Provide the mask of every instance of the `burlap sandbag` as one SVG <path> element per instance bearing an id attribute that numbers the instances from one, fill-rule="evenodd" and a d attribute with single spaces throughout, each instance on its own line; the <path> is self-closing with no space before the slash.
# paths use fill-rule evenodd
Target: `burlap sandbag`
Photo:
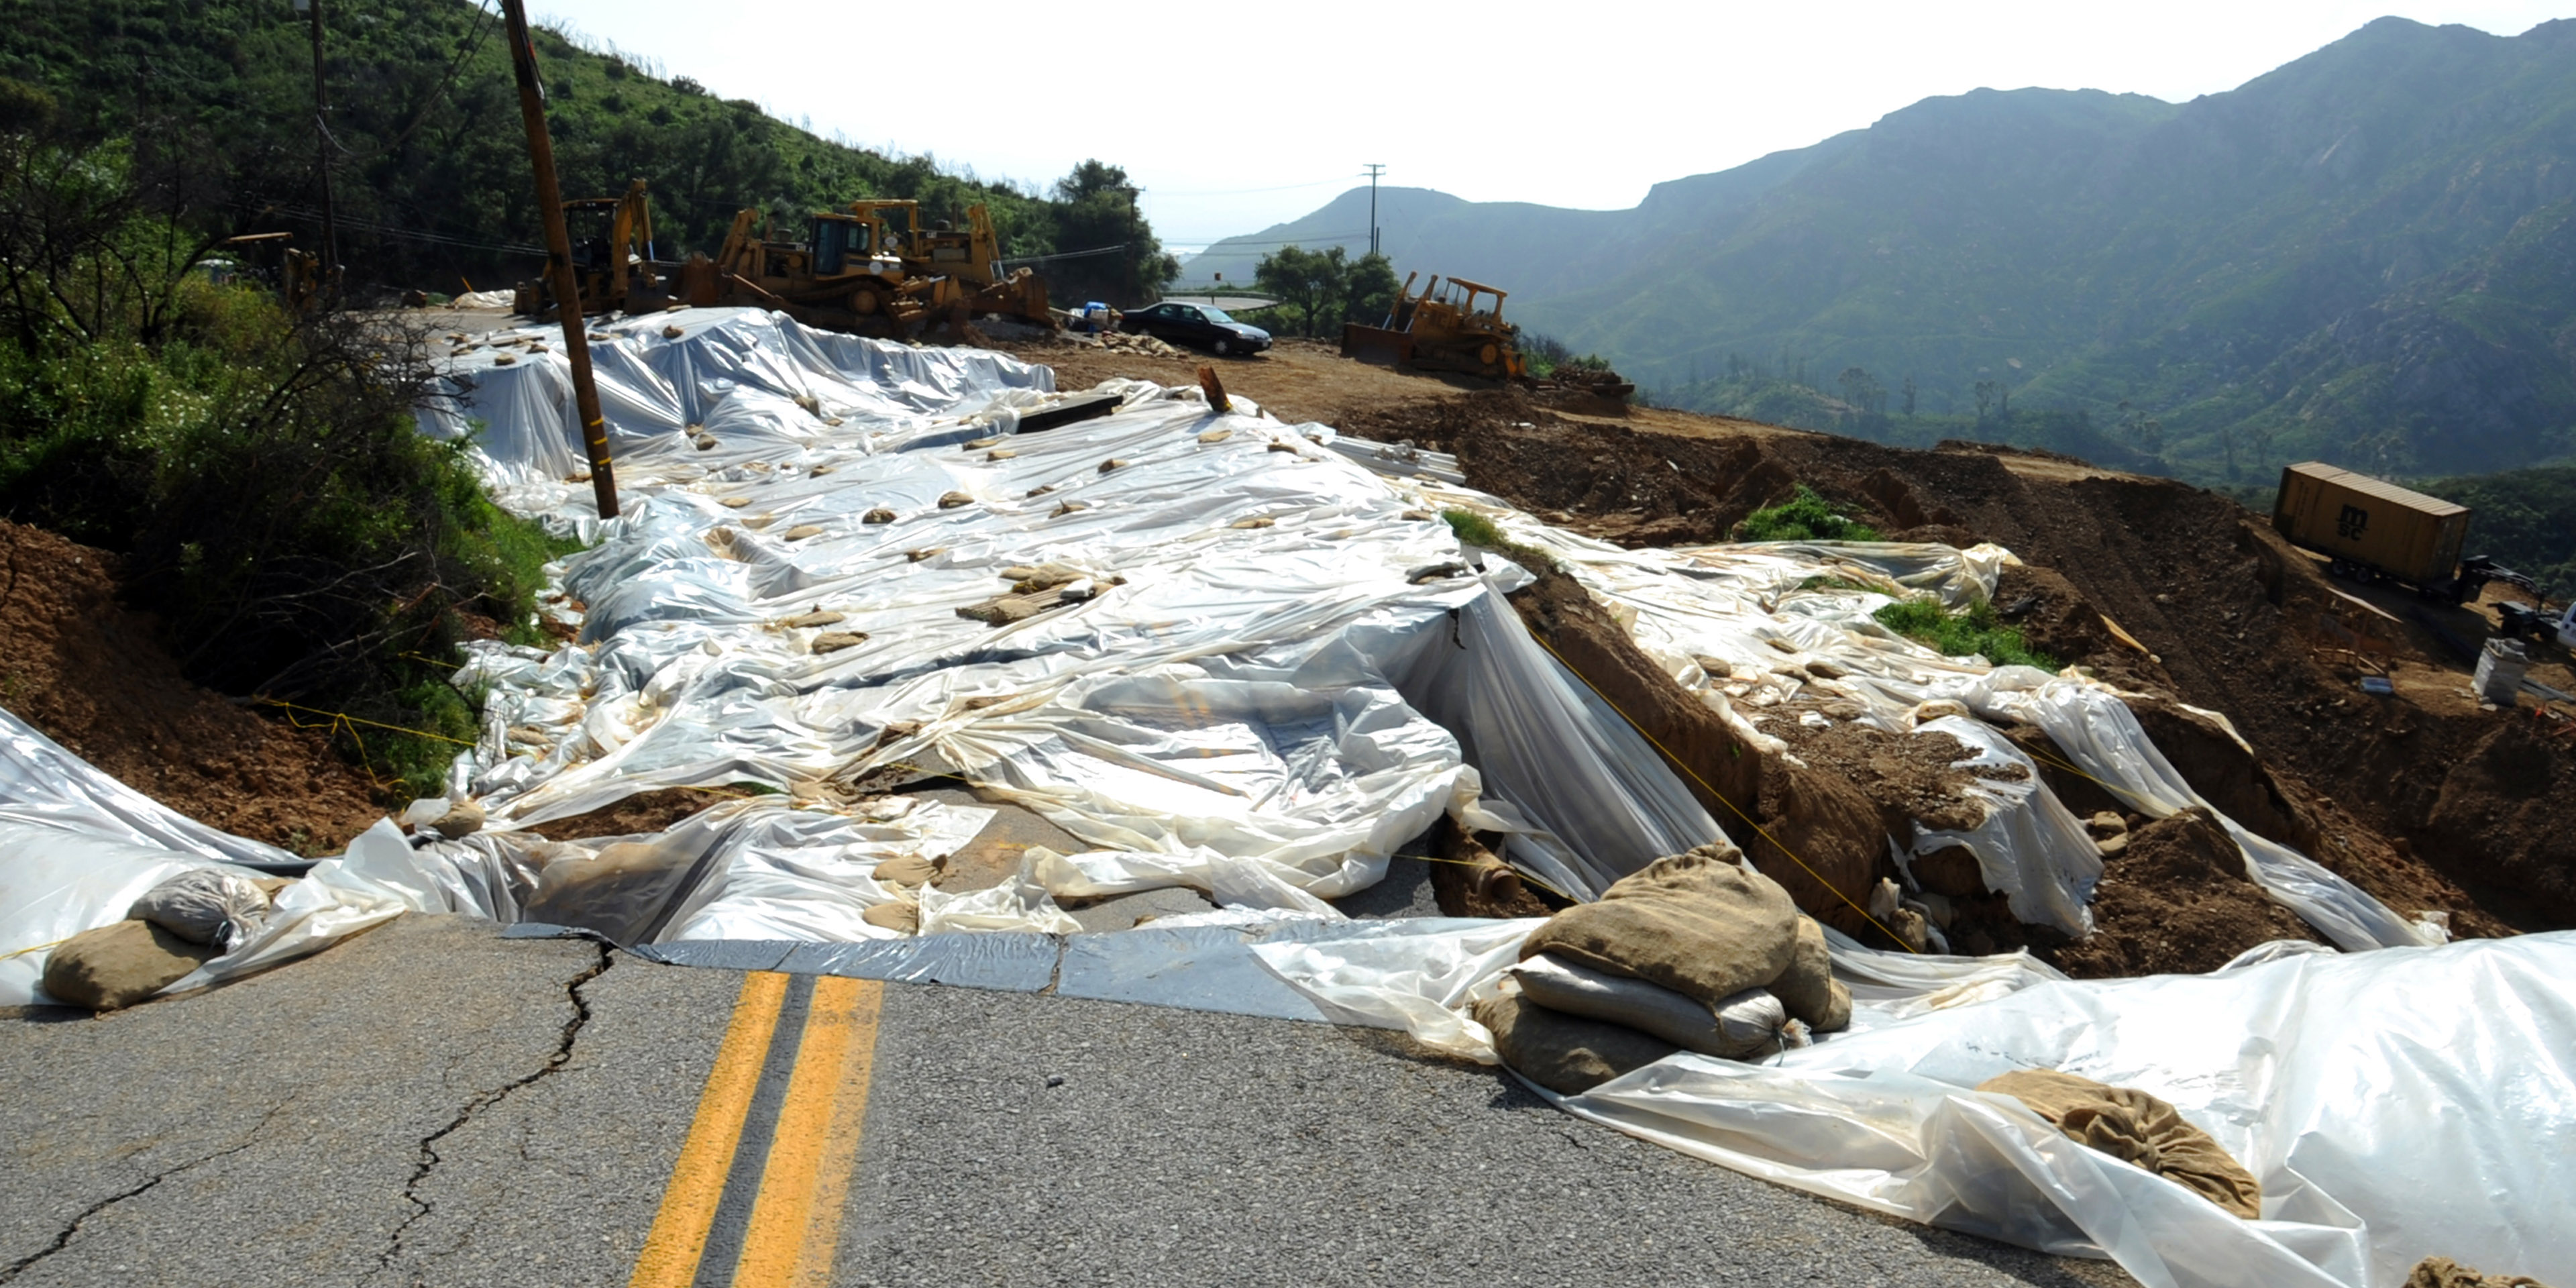
<path id="1" fill-rule="evenodd" d="M 1475 1020 L 1493 1032 L 1497 1053 L 1506 1065 L 1542 1086 L 1566 1095 L 1580 1094 L 1604 1082 L 1673 1054 L 1679 1048 L 1627 1027 L 1556 1012 L 1513 994 L 1477 1002 L 1471 1010 Z"/>
<path id="2" fill-rule="evenodd" d="M 1739 865 L 1732 847 L 1719 844 L 1663 858 L 1611 885 L 1598 902 L 1573 906 L 1555 914 L 1524 941 L 1518 956 L 1524 960 L 1542 953 L 1616 975 L 1639 978 L 1682 994 L 1712 1008 L 1745 989 L 1769 986 L 1790 966 L 1796 947 L 1797 909 L 1780 885 Z"/>
<path id="3" fill-rule="evenodd" d="M 1525 960 L 1511 970 L 1525 999 L 1556 1012 L 1635 1029 L 1686 1050 L 1731 1059 L 1776 1053 L 1790 1043 L 1783 1031 L 1789 1016 L 1780 1002 L 1764 989 L 1745 990 L 1714 1011 L 1693 999 L 1643 980 L 1609 974 L 1543 954 Z"/>
<path id="4" fill-rule="evenodd" d="M 219 954 L 214 946 L 191 943 L 162 926 L 131 918 L 73 936 L 51 950 L 42 978 L 42 990 L 60 1003 L 101 1011 L 120 1009 L 141 1002 L 195 970 L 201 964 Z"/>
<path id="5" fill-rule="evenodd" d="M 2140 1090 L 2116 1087 L 2054 1070 L 2021 1070 L 1997 1076 L 1979 1085 L 1977 1090 L 2013 1096 L 2073 1139 L 2091 1148 L 2176 1181 L 2233 1214 L 2249 1220 L 2260 1217 L 2261 1193 L 2257 1179 L 2205 1132 L 2185 1120 L 2172 1105 Z"/>
<path id="6" fill-rule="evenodd" d="M 2546 1288 L 2537 1280 L 2526 1276 L 2484 1275 L 2474 1269 L 2461 1266 L 2449 1258 L 2431 1257 L 2421 1262 L 2414 1268 L 2403 1288 Z"/>
<path id="7" fill-rule="evenodd" d="M 1789 966 L 1767 987 L 1779 998 L 1790 1016 L 1803 1022 L 1814 1032 L 1837 1032 L 1849 1026 L 1852 1002 L 1847 987 L 1832 979 L 1829 948 L 1820 924 L 1802 915 L 1797 919 L 1795 950 Z"/>

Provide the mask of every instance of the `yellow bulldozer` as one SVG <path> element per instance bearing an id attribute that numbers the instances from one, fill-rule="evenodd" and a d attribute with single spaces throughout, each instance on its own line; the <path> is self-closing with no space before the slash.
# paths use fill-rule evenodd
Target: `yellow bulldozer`
<path id="1" fill-rule="evenodd" d="M 741 211 L 713 264 L 708 299 L 689 298 L 691 303 L 756 304 L 789 314 L 811 326 L 888 337 L 906 337 L 933 326 L 962 324 L 978 314 L 1000 314 L 1035 325 L 1054 327 L 1043 280 L 1026 268 L 1004 271 L 989 216 L 981 204 L 967 208 L 967 228 L 921 227 L 919 203 L 908 200 L 862 200 L 844 211 L 813 212 L 803 241 L 775 237 L 766 214 L 754 208 Z"/>
<path id="2" fill-rule="evenodd" d="M 1432 276 L 1417 297 L 1412 290 L 1416 275 L 1409 273 L 1384 326 L 1347 323 L 1340 348 L 1344 357 L 1416 369 L 1458 372 L 1503 382 L 1526 380 L 1526 366 L 1518 345 L 1519 328 L 1503 320 L 1504 290 L 1464 279 Z"/>
<path id="3" fill-rule="evenodd" d="M 583 313 L 648 313 L 674 305 L 757 305 L 786 313 L 809 325 L 884 337 L 908 337 L 935 325 L 961 323 L 980 313 L 999 313 L 1052 329 L 1044 282 L 1028 269 L 1005 271 L 988 214 L 981 204 L 967 208 L 967 228 L 922 227 L 917 201 L 865 199 L 842 211 L 813 212 L 803 241 L 777 237 L 762 210 L 739 211 L 718 255 L 674 263 L 657 258 L 645 181 L 639 179 L 621 197 L 566 200 Z M 552 311 L 551 285 L 542 279 L 519 285 L 516 311 L 540 317 Z"/>

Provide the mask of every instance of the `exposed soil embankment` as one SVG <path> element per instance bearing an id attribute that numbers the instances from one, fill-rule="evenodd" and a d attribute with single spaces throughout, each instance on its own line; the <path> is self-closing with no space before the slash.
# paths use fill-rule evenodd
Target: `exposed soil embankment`
<path id="1" fill-rule="evenodd" d="M 171 808 L 219 829 L 309 854 L 331 853 L 383 815 L 366 778 L 335 755 L 320 735 L 263 718 L 185 680 L 148 619 L 118 604 L 115 557 L 38 529 L 0 521 L 0 692 L 0 704 L 91 764 Z"/>
<path id="2" fill-rule="evenodd" d="M 2111 474 L 2065 458 L 1955 442 L 1929 452 L 1709 419 L 1688 432 L 1563 418 L 1505 393 L 1480 393 L 1348 417 L 1352 431 L 1456 452 L 1472 485 L 1576 530 L 1633 547 L 1723 541 L 1746 516 L 1805 483 L 1893 538 L 2006 545 L 2028 566 L 2006 572 L 1995 605 L 2036 646 L 2154 700 L 2135 704 L 2141 722 L 2193 788 L 2253 831 L 2295 846 L 2405 914 L 2442 909 L 2463 936 L 2576 924 L 2576 840 L 2551 828 L 2543 802 L 2576 789 L 2576 759 L 2521 717 L 2398 698 L 2370 698 L 2308 642 L 2319 616 L 2346 607 L 2315 565 L 2234 501 L 2172 481 Z M 2208 969 L 2253 941 L 2125 941 L 2117 924 L 2191 906 L 2181 886 L 2232 879 L 2258 898 L 2237 867 L 2114 861 L 2114 889 L 2128 888 L 2098 914 L 2112 936 L 2068 964 L 2077 970 Z M 2096 786 L 2043 763 L 2043 772 L 2078 815 L 2123 807 Z M 2421 631 L 2393 632 L 2402 660 L 2428 668 L 2444 664 Z M 1766 778 L 1758 814 L 1794 820 L 1779 798 L 1796 786 Z M 1807 790 L 1821 813 L 1859 815 L 1834 787 Z M 2266 939 L 2282 928 L 2250 913 L 2230 923 Z M 2222 712 L 2251 747 L 2184 707 Z M 2150 859 L 2179 823 L 2138 839 Z M 2037 730 L 2019 730 L 2025 744 L 2063 759 Z M 2169 899 L 2134 893 L 2153 882 L 2179 883 Z M 1832 776 L 1866 798 L 1852 777 Z"/>

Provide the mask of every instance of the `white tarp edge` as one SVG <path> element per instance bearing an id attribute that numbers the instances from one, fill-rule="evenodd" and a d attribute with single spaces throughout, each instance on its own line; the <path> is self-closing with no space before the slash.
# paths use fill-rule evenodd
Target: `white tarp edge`
<path id="1" fill-rule="evenodd" d="M 1866 950 L 1836 936 L 1833 966 L 1857 999 L 1852 1029 L 1756 1065 L 1680 1054 L 1558 1104 L 1618 1129 L 1763 1178 L 1899 1216 L 2065 1254 L 2110 1256 L 2146 1285 L 2199 1288 L 2293 1285 L 2396 1288 L 2416 1261 L 2433 1254 L 2553 1282 L 2576 1280 L 2576 1228 L 2558 1217 L 2576 1197 L 2576 1155 L 2563 1147 L 2566 1124 L 2576 1121 L 2576 1076 L 2565 1035 L 2576 1030 L 2576 932 L 2341 955 L 2304 944 L 2268 945 L 2209 975 L 2072 982 L 2026 957 L 1934 958 Z M 1403 1028 L 1439 1051 L 1491 1062 L 1490 1035 L 1463 1014 L 1469 1002 L 1498 989 L 1534 921 L 1372 927 L 1343 936 L 1257 944 L 1251 951 L 1337 1021 Z M 2246 1165 L 2264 1186 L 2263 1220 L 2246 1223 L 2171 1182 L 2077 1145 L 2013 1101 L 1972 1091 L 1997 1073 L 2053 1068 L 2164 1097 Z"/>

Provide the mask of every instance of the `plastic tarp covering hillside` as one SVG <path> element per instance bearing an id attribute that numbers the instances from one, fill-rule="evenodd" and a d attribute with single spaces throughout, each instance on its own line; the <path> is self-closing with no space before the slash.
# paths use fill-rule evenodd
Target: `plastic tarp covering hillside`
<path id="1" fill-rule="evenodd" d="M 581 606 L 579 643 L 547 651 L 485 644 L 461 681 L 489 688 L 483 742 L 455 768 L 454 789 L 483 803 L 494 833 L 531 829 L 653 787 L 762 783 L 823 814 L 863 809 L 879 786 L 948 774 L 1045 816 L 1092 848 L 1071 855 L 1032 851 L 1014 895 L 990 894 L 986 926 L 1049 930 L 1061 923 L 1051 899 L 1187 883 L 1231 905 L 1337 915 L 1326 901 L 1376 883 L 1393 851 L 1447 813 L 1511 836 L 1506 849 L 1550 883 L 1582 898 L 1653 858 L 1717 837 L 1718 829 L 1631 729 L 1539 651 L 1499 596 L 1526 576 L 1506 563 L 1474 571 L 1449 528 L 1374 470 L 1377 454 L 1333 452 L 1328 427 L 1284 425 L 1243 400 L 1219 414 L 1195 391 L 1130 383 L 1117 413 L 1042 433 L 1014 434 L 1019 412 L 1048 401 L 1049 373 L 1000 356 L 821 335 L 759 310 L 701 310 L 609 326 L 594 346 L 625 513 L 602 525 L 582 478 L 561 360 L 505 333 L 453 357 L 456 401 L 423 417 L 430 433 L 471 437 L 506 505 L 598 538 L 563 567 L 562 591 Z M 826 826 L 799 840 L 728 849 L 649 928 L 656 939 L 720 936 L 761 918 L 824 938 L 896 934 L 847 914 L 878 897 L 869 861 L 798 884 L 776 876 L 843 842 Z M 961 613 L 1051 578 L 1072 594 L 998 626 Z M 1482 777 L 1429 707 L 1494 750 L 1499 782 Z M 912 839 L 924 855 L 951 849 L 924 827 Z M 728 891 L 719 917 L 698 906 L 709 890 Z"/>
<path id="2" fill-rule="evenodd" d="M 2262 946 L 2211 975 L 2072 982 L 2021 955 L 1971 960 L 1880 952 L 1831 935 L 1834 970 L 1856 996 L 1852 1029 L 1756 1064 L 1681 1053 L 1572 1098 L 1539 1092 L 1576 1114 L 1730 1168 L 1875 1210 L 2067 1255 L 2109 1256 L 2151 1288 L 2398 1288 L 2416 1261 L 2436 1254 L 2553 1283 L 2576 1281 L 2576 1229 L 2561 1216 L 2576 1199 L 2576 1155 L 2565 1148 L 2567 1124 L 2576 1121 L 2576 1073 L 2566 1035 L 2576 1031 L 2576 933 L 2344 954 L 2299 941 Z M 1491 1062 L 1490 1037 L 1463 1014 L 1471 1000 L 1497 991 L 1534 921 L 1353 928 L 1346 936 L 1257 944 L 1254 953 L 1337 1021 L 1404 1028 L 1437 1049 Z M 2014 1100 L 1972 1090 L 1990 1076 L 2029 1068 L 2056 1069 L 2163 1097 L 2245 1164 L 2263 1184 L 2263 1219 L 2245 1222 L 2171 1181 L 2079 1145 Z"/>
<path id="3" fill-rule="evenodd" d="M 1482 508 L 1514 539 L 1555 557 L 1592 594 L 1615 608 L 1639 645 L 1684 685 L 1738 716 L 1801 695 L 1858 701 L 1871 722 L 1896 733 L 1917 727 L 1910 715 L 1926 702 L 1953 701 L 1982 718 L 2036 723 L 2085 772 L 2151 819 L 2198 806 L 2219 817 L 2244 854 L 2248 878 L 2346 950 L 2438 943 L 2442 932 L 2407 919 L 2306 857 L 2245 830 L 2196 794 L 2155 747 L 2115 689 L 2081 677 L 1987 664 L 1981 657 L 1945 658 L 1888 630 L 1870 615 L 1897 595 L 1930 594 L 1957 609 L 1988 597 L 2008 553 L 1990 545 L 1970 549 L 1873 543 L 1740 545 L 1630 551 L 1547 527 L 1478 493 L 1445 493 L 1440 503 Z M 1987 822 L 1967 834 L 1923 833 L 1915 838 L 1910 855 L 1963 843 L 1979 858 L 1990 889 L 2008 893 L 2016 916 L 2081 936 L 2091 928 L 2085 906 L 2102 868 L 2080 825 L 2034 776 L 2028 789 L 1983 784 Z M 1983 760 L 2028 762 L 2016 748 L 1984 727 L 1954 717 L 1920 727 L 1961 737 Z M 1700 658 L 1722 659 L 1730 675 L 1710 676 Z M 1822 661 L 1841 674 L 1819 679 L 1807 664 Z"/>

